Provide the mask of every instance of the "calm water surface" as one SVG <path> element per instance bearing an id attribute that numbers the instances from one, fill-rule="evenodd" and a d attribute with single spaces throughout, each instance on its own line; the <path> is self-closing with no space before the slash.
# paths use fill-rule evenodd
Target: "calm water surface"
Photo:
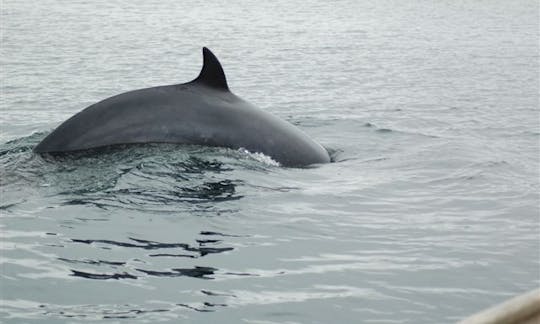
<path id="1" fill-rule="evenodd" d="M 192 323 L 450 323 L 480 309 L 540 285 L 539 156 L 539 10 L 537 1 L 286 1 L 268 3 L 241 1 L 206 3 L 186 1 L 3 1 L 1 5 L 1 132 L 0 136 L 1 194 L 1 290 L 0 315 L 4 323 L 118 322 L 123 323 L 187 322 Z M 99 155 L 91 154 L 54 159 L 33 154 L 30 149 L 63 120 L 100 99 L 132 89 L 190 81 L 200 72 L 202 46 L 209 46 L 221 60 L 233 92 L 296 125 L 331 150 L 337 162 L 306 169 L 281 168 L 262 157 L 232 150 L 168 145 L 152 145 L 111 149 Z"/>

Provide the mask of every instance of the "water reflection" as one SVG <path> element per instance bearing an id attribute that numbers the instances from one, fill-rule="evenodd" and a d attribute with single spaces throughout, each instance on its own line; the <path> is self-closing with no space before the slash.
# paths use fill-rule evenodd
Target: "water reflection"
<path id="1" fill-rule="evenodd" d="M 236 195 L 235 184 L 232 180 L 224 180 L 223 181 L 213 182 L 207 182 L 200 186 L 193 188 L 178 188 L 182 190 L 182 194 L 178 196 L 184 198 L 188 197 L 196 200 L 203 201 L 220 201 L 235 200 L 239 199 L 243 197 L 242 195 Z"/>
<path id="2" fill-rule="evenodd" d="M 149 270 L 137 269 L 136 270 L 144 273 L 149 276 L 166 277 L 179 277 L 184 276 L 203 279 L 215 279 L 209 276 L 214 275 L 218 269 L 210 267 L 204 267 L 196 266 L 192 268 L 179 268 L 171 269 L 171 271 L 153 271 Z"/>
<path id="3" fill-rule="evenodd" d="M 244 183 L 240 180 L 222 179 L 208 181 L 208 176 L 202 172 L 222 172 L 223 163 L 214 161 L 201 162 L 201 159 L 191 158 L 186 161 L 173 163 L 139 162 L 136 167 L 130 168 L 121 167 L 117 168 L 108 166 L 113 169 L 98 176 L 92 175 L 94 170 L 90 169 L 85 172 L 78 171 L 76 175 L 70 175 L 66 182 L 79 182 L 61 193 L 65 198 L 64 205 L 91 205 L 104 209 L 109 209 L 113 207 L 134 209 L 161 208 L 168 206 L 189 203 L 194 204 L 214 202 L 223 202 L 241 199 L 243 195 L 238 194 L 236 187 Z"/>
<path id="4" fill-rule="evenodd" d="M 208 243 L 199 243 L 199 247 L 193 246 L 186 243 L 164 243 L 153 241 L 151 241 L 129 237 L 129 239 L 135 242 L 124 242 L 111 240 L 91 239 L 71 239 L 72 242 L 76 243 L 91 244 L 100 243 L 100 244 L 117 246 L 131 248 L 139 248 L 147 250 L 167 249 L 178 248 L 184 251 L 193 252 L 197 253 L 201 257 L 214 253 L 220 253 L 233 250 L 233 247 L 225 247 L 221 248 L 217 247 L 207 247 L 201 246 Z M 168 254 L 150 254 L 149 256 L 155 257 L 160 256 L 171 256 Z M 218 243 L 222 240 L 214 240 L 214 243 Z M 190 255 L 190 257 L 196 258 L 198 255 Z M 172 254 L 174 256 L 178 256 L 173 254 Z"/>
<path id="5" fill-rule="evenodd" d="M 145 268 L 130 266 L 134 259 L 130 261 L 113 261 L 100 259 L 94 260 L 88 258 L 78 259 L 59 257 L 58 260 L 73 265 L 90 265 L 95 267 L 95 271 L 76 269 L 70 269 L 72 276 L 88 279 L 103 280 L 137 279 L 141 277 L 189 277 L 203 279 L 214 279 L 217 272 L 226 275 L 243 276 L 251 274 L 226 272 L 213 267 L 205 266 L 175 267 L 164 269 L 150 269 L 153 264 L 152 259 L 157 258 L 184 258 L 195 259 L 215 254 L 233 251 L 234 247 L 224 246 L 224 238 L 240 236 L 210 231 L 200 231 L 201 238 L 196 238 L 194 244 L 177 242 L 171 243 L 128 237 L 128 241 L 121 241 L 105 239 L 70 239 L 69 242 L 77 244 L 84 244 L 104 250 L 111 250 L 111 247 L 116 247 L 134 249 L 140 249 L 144 251 L 157 251 L 157 253 L 150 253 L 140 257 L 134 261 L 145 264 Z M 167 252 L 160 252 L 166 248 Z"/>
<path id="6" fill-rule="evenodd" d="M 76 260 L 65 258 L 58 258 L 58 260 L 70 263 L 80 264 L 101 265 L 103 265 L 122 266 L 126 264 L 125 262 L 116 262 L 112 261 L 96 260 L 90 260 L 86 259 L 80 260 Z"/>
<path id="7" fill-rule="evenodd" d="M 170 309 L 163 307 L 154 309 L 144 308 L 137 305 L 132 305 L 128 304 L 122 305 L 116 305 L 116 309 L 104 308 L 103 305 L 83 305 L 65 306 L 50 304 L 40 304 L 35 307 L 36 313 L 50 317 L 57 317 L 73 319 L 74 318 L 89 320 L 104 319 L 133 319 L 142 316 L 149 316 L 172 311 L 175 307 L 171 305 Z M 15 305 L 9 305 L 13 307 Z"/>
<path id="8" fill-rule="evenodd" d="M 242 180 L 230 178 L 228 174 L 234 171 L 237 164 L 251 169 L 250 164 L 259 163 L 233 150 L 219 148 L 166 144 L 120 145 L 91 150 L 58 154 L 35 154 L 30 150 L 42 134 L 34 135 L 4 144 L 0 149 L 0 161 L 4 167 L 1 171 L 0 183 L 7 185 L 31 184 L 29 188 L 38 188 L 47 195 L 60 197 L 64 206 L 85 205 L 106 210 L 114 208 L 130 209 L 146 211 L 150 210 L 169 211 L 174 210 L 173 206 L 183 205 L 187 208 L 193 208 L 193 204 L 201 204 L 232 201 L 244 198 L 238 192 L 237 187 L 245 184 Z M 9 209 L 20 203 L 8 200 L 1 205 L 5 209 Z"/>
<path id="9" fill-rule="evenodd" d="M 91 191 L 87 189 L 80 191 L 63 192 L 63 196 L 68 196 L 63 205 L 91 205 L 103 209 L 118 208 L 137 209 L 135 210 L 146 209 L 149 207 L 162 208 L 173 205 L 188 203 L 195 204 L 232 201 L 241 199 L 243 195 L 238 194 L 236 188 L 243 181 L 225 179 L 218 181 L 207 181 L 197 185 L 187 182 L 176 184 L 170 183 L 168 187 L 164 187 L 161 179 L 154 179 L 161 188 L 149 183 L 140 183 L 135 187 L 116 189 L 108 189 L 100 188 Z M 135 180 L 128 184 L 135 186 Z"/>
<path id="10" fill-rule="evenodd" d="M 210 309 L 200 308 L 200 307 L 188 305 L 189 304 L 175 304 L 178 306 L 185 307 L 185 308 L 199 312 L 212 312 L 216 310 Z M 203 305 L 206 306 L 207 306 L 205 302 Z"/>
<path id="11" fill-rule="evenodd" d="M 72 272 L 72 276 L 74 276 L 89 279 L 105 280 L 112 279 L 137 279 L 137 277 L 133 275 L 129 274 L 125 272 L 124 273 L 104 274 L 89 273 L 87 272 L 75 270 L 71 270 Z"/>

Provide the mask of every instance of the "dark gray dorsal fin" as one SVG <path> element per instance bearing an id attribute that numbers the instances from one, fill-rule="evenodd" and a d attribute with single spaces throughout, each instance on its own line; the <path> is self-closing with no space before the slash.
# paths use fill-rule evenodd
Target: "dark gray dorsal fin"
<path id="1" fill-rule="evenodd" d="M 220 63 L 214 54 L 207 48 L 203 46 L 203 66 L 201 71 L 199 75 L 193 82 L 206 85 L 206 86 L 222 90 L 229 90 L 224 72 L 222 67 Z"/>

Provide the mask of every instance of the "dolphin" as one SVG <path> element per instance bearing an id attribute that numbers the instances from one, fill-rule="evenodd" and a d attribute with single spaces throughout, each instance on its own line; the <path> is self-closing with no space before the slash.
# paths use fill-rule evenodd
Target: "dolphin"
<path id="1" fill-rule="evenodd" d="M 99 148 L 122 144 L 159 143 L 175 143 L 244 149 L 253 153 L 261 153 L 270 157 L 285 167 L 297 167 L 330 162 L 329 154 L 327 150 L 293 125 L 255 106 L 232 93 L 229 89 L 222 66 L 214 54 L 203 46 L 203 67 L 198 77 L 187 83 L 153 87 L 126 92 L 103 100 L 84 109 L 60 125 L 34 148 L 35 153 L 60 153 Z"/>

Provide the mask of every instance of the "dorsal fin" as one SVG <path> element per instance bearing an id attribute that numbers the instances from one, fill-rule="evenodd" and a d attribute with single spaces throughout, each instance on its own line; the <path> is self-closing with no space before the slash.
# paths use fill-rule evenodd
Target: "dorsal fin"
<path id="1" fill-rule="evenodd" d="M 203 46 L 203 66 L 199 76 L 192 82 L 206 85 L 206 86 L 218 89 L 227 91 L 229 90 L 224 72 L 222 67 L 220 63 L 214 54 L 207 48 Z"/>

